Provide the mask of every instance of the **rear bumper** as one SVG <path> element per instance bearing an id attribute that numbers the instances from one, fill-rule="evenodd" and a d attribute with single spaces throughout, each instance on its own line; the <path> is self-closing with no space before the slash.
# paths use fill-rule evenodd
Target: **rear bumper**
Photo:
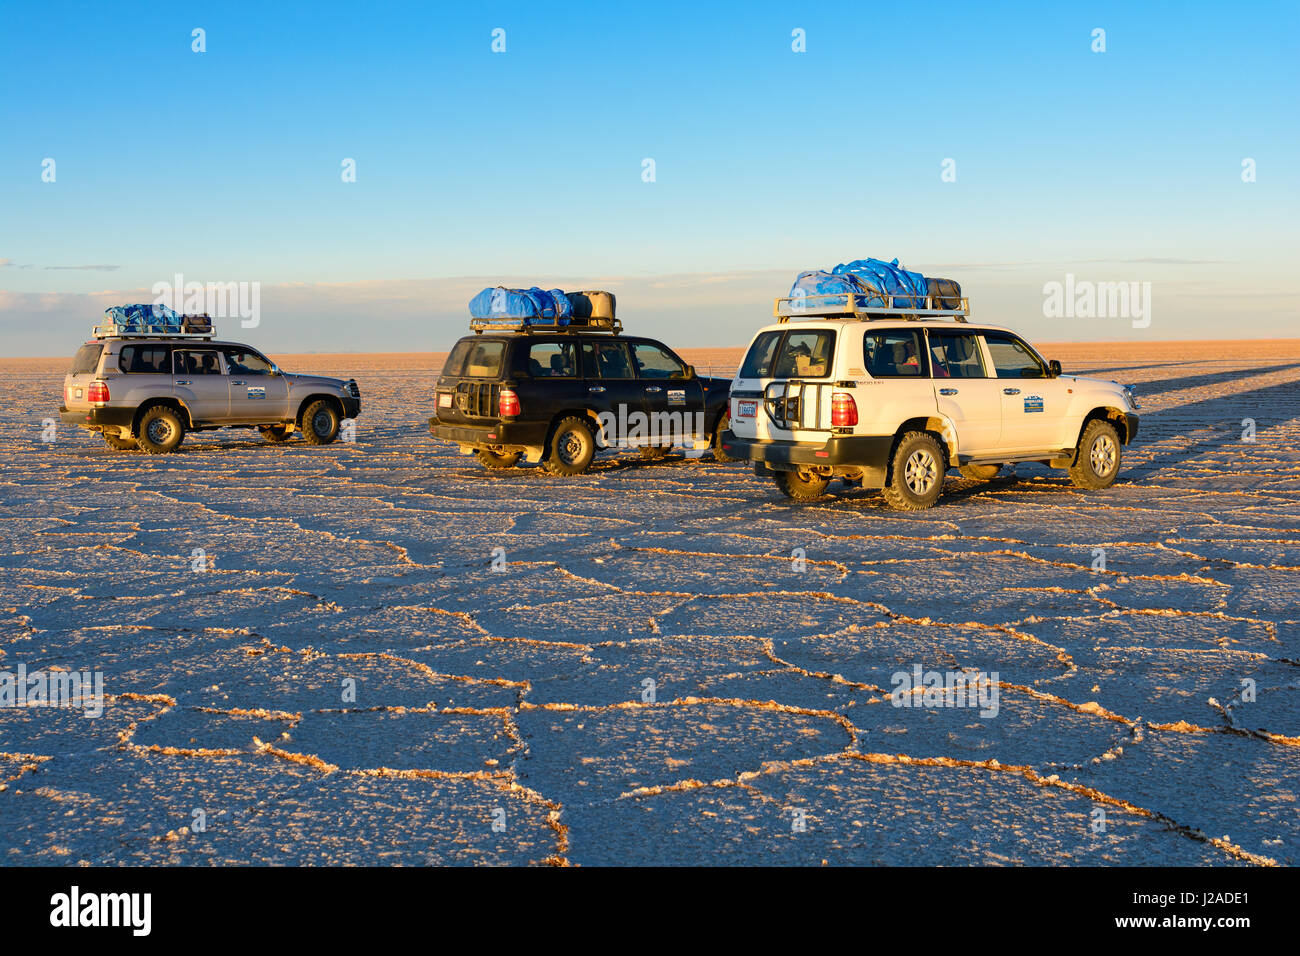
<path id="1" fill-rule="evenodd" d="M 61 423 L 99 429 L 105 426 L 129 429 L 133 426 L 135 412 L 134 408 L 114 407 L 91 408 L 87 410 L 71 411 L 62 405 L 59 410 Z"/>
<path id="2" fill-rule="evenodd" d="M 722 434 L 722 448 L 731 456 L 762 463 L 771 470 L 789 471 L 804 467 L 828 467 L 840 469 L 862 469 L 864 487 L 884 487 L 890 454 L 894 440 L 893 436 L 852 436 L 832 437 L 823 444 L 789 441 L 746 439 L 737 438 L 731 430 Z"/>
<path id="3" fill-rule="evenodd" d="M 483 446 L 502 446 L 515 449 L 543 446 L 546 440 L 549 425 L 544 423 L 502 422 L 484 426 L 456 425 L 442 423 L 436 416 L 429 419 L 429 431 L 434 438 L 466 445 Z"/>

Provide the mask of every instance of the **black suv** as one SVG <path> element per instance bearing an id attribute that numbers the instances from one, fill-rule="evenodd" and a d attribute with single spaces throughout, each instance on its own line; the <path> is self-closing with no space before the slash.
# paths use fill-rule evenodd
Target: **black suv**
<path id="1" fill-rule="evenodd" d="M 459 444 L 463 454 L 474 453 L 490 469 L 511 468 L 523 458 L 559 475 L 575 475 L 587 471 L 599 447 L 639 447 L 645 457 L 662 457 L 673 445 L 700 454 L 711 447 L 716 460 L 733 461 L 722 450 L 718 436 L 729 427 L 729 379 L 702 378 L 665 345 L 651 339 L 582 328 L 564 331 L 481 332 L 462 338 L 451 351 L 435 387 L 435 415 L 429 421 L 432 436 Z"/>

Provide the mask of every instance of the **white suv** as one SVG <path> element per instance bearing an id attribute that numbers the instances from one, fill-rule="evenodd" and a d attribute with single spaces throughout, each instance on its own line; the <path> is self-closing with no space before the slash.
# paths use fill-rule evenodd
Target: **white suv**
<path id="1" fill-rule="evenodd" d="M 955 467 L 968 479 L 991 480 L 1004 464 L 1031 461 L 1066 470 L 1076 486 L 1095 489 L 1111 486 L 1119 470 L 1123 446 L 1134 440 L 1138 427 L 1137 404 L 1130 389 L 1113 382 L 1061 374 L 1060 363 L 1044 360 L 1034 348 L 1008 329 L 967 323 L 967 300 L 956 309 L 879 309 L 858 307 L 852 296 L 833 296 L 816 309 L 799 299 L 777 299 L 777 322 L 759 330 L 731 387 L 730 430 L 721 440 L 728 455 L 753 460 L 757 474 L 772 475 L 783 492 L 795 500 L 820 497 L 832 478 L 881 489 L 889 505 L 906 511 L 930 507 L 938 500 L 948 468 Z"/>

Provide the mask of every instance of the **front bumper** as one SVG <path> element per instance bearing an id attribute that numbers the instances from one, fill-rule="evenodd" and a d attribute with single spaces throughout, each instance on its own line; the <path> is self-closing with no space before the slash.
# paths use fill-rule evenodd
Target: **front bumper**
<path id="1" fill-rule="evenodd" d="M 85 410 L 71 411 L 64 406 L 59 408 L 61 423 L 97 429 L 106 426 L 131 430 L 134 423 L 135 409 L 120 407 L 96 407 Z"/>
<path id="2" fill-rule="evenodd" d="M 466 445 L 500 447 L 516 450 L 544 446 L 549 428 L 546 423 L 502 422 L 482 426 L 443 424 L 436 416 L 429 419 L 429 431 L 434 438 Z"/>
<path id="3" fill-rule="evenodd" d="M 1140 416 L 1133 414 L 1125 414 L 1126 436 L 1125 444 L 1131 444 L 1135 439 L 1138 433 L 1140 420 Z"/>
<path id="4" fill-rule="evenodd" d="M 734 457 L 763 463 L 770 470 L 791 471 L 806 467 L 830 467 L 840 469 L 861 469 L 863 487 L 884 487 L 890 455 L 894 440 L 893 436 L 834 436 L 821 445 L 804 442 L 737 438 L 731 430 L 722 434 L 722 446 L 725 452 Z"/>
<path id="5" fill-rule="evenodd" d="M 361 407 L 361 401 L 359 397 L 355 397 L 347 394 L 340 397 L 344 412 L 344 418 L 349 419 L 354 419 L 358 417 Z"/>

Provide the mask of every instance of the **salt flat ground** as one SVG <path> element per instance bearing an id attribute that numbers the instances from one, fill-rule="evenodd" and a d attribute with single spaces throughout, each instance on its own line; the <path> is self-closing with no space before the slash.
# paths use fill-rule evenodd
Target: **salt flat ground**
<path id="1" fill-rule="evenodd" d="M 1086 493 L 1037 465 L 984 484 L 949 476 L 946 497 L 928 513 L 893 513 L 871 492 L 794 505 L 741 464 L 610 457 L 579 479 L 552 479 L 533 467 L 493 474 L 427 436 L 430 373 L 416 361 L 369 356 L 286 359 L 292 369 L 357 375 L 365 401 L 355 444 L 270 446 L 240 431 L 194 435 L 171 457 L 116 452 L 75 428 L 42 443 L 40 422 L 56 408 L 64 362 L 6 360 L 0 402 L 0 668 L 102 670 L 108 699 L 100 718 L 48 707 L 0 709 L 0 859 L 10 864 L 428 863 L 727 864 L 1293 864 L 1300 860 L 1300 601 L 1300 347 L 1282 354 L 1071 347 L 1066 366 L 1139 385 L 1143 430 L 1112 490 Z M 914 668 L 997 672 L 999 710 L 893 707 L 891 675 Z M 1257 421 L 1256 441 L 1242 441 L 1243 418 Z M 212 569 L 193 571 L 198 548 Z"/>

